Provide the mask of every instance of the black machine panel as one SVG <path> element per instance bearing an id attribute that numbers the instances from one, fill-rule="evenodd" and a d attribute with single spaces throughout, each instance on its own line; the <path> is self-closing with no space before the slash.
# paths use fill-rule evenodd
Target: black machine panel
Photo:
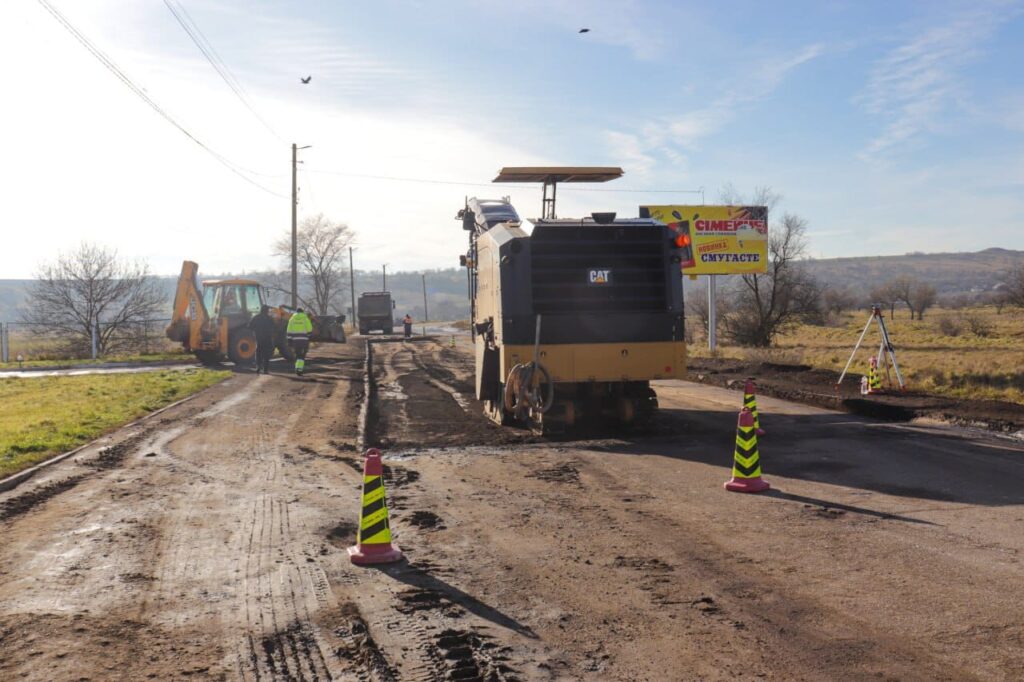
<path id="1" fill-rule="evenodd" d="M 646 311 L 664 311 L 669 308 L 669 290 L 666 273 L 668 242 L 664 227 L 659 225 L 537 225 L 530 239 L 532 263 L 531 280 L 534 312 L 542 314 L 557 313 L 604 313 Z"/>

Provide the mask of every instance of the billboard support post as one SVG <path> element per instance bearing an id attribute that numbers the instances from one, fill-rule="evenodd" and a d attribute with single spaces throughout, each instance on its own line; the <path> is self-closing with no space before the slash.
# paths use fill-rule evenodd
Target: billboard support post
<path id="1" fill-rule="evenodd" d="M 716 275 L 708 275 L 709 280 L 708 289 L 708 344 L 709 350 L 713 353 L 716 351 L 717 343 L 716 286 Z"/>

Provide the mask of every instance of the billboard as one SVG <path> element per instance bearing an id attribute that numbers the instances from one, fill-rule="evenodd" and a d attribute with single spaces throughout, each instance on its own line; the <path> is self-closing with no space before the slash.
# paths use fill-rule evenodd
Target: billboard
<path id="1" fill-rule="evenodd" d="M 678 232 L 688 229 L 691 236 L 694 262 L 692 266 L 683 268 L 683 273 L 689 275 L 730 274 L 763 274 L 767 272 L 768 252 L 768 233 L 767 208 L 763 206 L 697 206 L 672 205 L 668 206 L 640 206 L 640 216 L 659 220 Z"/>

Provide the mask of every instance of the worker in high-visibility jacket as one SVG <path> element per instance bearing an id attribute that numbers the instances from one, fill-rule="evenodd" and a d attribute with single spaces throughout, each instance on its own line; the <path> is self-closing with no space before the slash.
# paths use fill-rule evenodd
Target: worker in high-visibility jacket
<path id="1" fill-rule="evenodd" d="M 295 355 L 295 373 L 299 375 L 303 374 L 306 354 L 308 350 L 313 326 L 309 317 L 301 307 L 289 318 L 286 332 L 288 342 Z"/>

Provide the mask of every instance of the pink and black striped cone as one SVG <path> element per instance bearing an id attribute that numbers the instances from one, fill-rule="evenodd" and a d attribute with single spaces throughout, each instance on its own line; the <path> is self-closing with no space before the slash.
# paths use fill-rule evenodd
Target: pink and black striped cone
<path id="1" fill-rule="evenodd" d="M 402 559 L 402 553 L 392 541 L 385 495 L 381 454 L 378 449 L 372 448 L 367 451 L 364 466 L 364 475 L 359 528 L 356 545 L 347 549 L 351 562 L 357 565 L 365 565 L 396 562 Z"/>
<path id="2" fill-rule="evenodd" d="M 770 488 L 769 484 L 761 478 L 761 469 L 757 441 L 757 434 L 752 413 L 748 408 L 743 408 L 739 415 L 731 480 L 723 484 L 727 490 L 735 492 L 756 493 L 764 491 Z"/>
<path id="3" fill-rule="evenodd" d="M 753 418 L 754 427 L 758 436 L 765 436 L 765 431 L 761 428 L 758 411 L 756 403 L 756 384 L 753 378 L 748 378 L 745 384 L 743 402 L 743 407 L 751 411 Z"/>

